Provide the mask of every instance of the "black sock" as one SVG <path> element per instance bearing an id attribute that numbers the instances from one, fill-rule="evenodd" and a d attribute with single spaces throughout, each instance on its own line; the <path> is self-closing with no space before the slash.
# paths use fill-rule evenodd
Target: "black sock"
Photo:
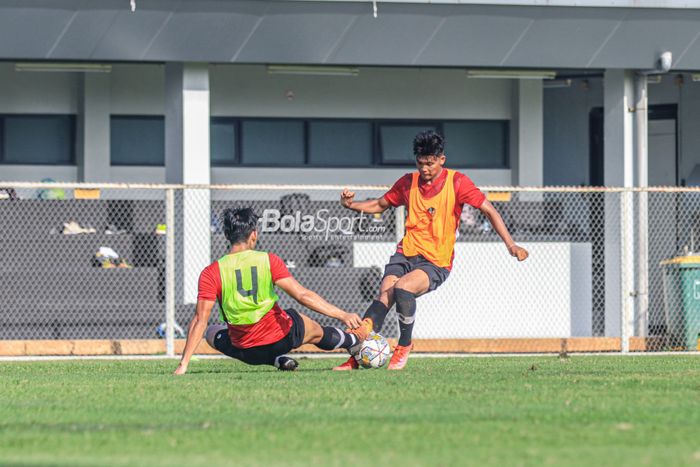
<path id="1" fill-rule="evenodd" d="M 357 344 L 357 338 L 352 334 L 346 333 L 339 329 L 334 327 L 324 326 L 323 328 L 323 335 L 320 341 L 315 345 L 323 350 L 334 350 L 339 348 L 350 349 L 353 345 Z"/>
<path id="2" fill-rule="evenodd" d="M 414 325 L 416 309 L 416 302 L 414 294 L 403 289 L 394 288 L 394 298 L 396 303 L 400 334 L 398 345 L 403 346 L 407 346 L 411 344 L 413 327 Z"/>
<path id="3" fill-rule="evenodd" d="M 373 330 L 376 332 L 380 332 L 387 314 L 389 310 L 383 303 L 375 299 L 370 305 L 366 311 L 364 315 L 365 318 L 371 318 L 373 321 Z"/>
<path id="4" fill-rule="evenodd" d="M 284 371 L 292 371 L 298 367 L 297 361 L 287 356 L 283 355 L 275 358 L 273 364 L 277 369 Z"/>

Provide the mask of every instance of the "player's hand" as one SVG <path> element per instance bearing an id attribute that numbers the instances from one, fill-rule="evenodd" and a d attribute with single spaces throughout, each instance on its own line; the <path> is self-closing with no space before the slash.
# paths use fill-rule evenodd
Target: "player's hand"
<path id="1" fill-rule="evenodd" d="M 354 192 L 350 191 L 346 188 L 345 188 L 341 194 L 341 198 L 340 199 L 341 205 L 345 207 L 346 208 L 350 208 L 353 202 L 355 194 Z"/>
<path id="2" fill-rule="evenodd" d="M 515 244 L 512 244 L 508 249 L 509 253 L 514 257 L 517 257 L 518 261 L 522 262 L 523 261 L 528 258 L 529 254 L 527 250 Z"/>
<path id="3" fill-rule="evenodd" d="M 173 375 L 182 375 L 186 373 L 188 365 L 181 362 L 178 366 L 176 370 L 174 371 Z"/>
<path id="4" fill-rule="evenodd" d="M 358 314 L 352 313 L 347 313 L 340 319 L 350 330 L 359 328 L 362 324 L 362 320 Z"/>

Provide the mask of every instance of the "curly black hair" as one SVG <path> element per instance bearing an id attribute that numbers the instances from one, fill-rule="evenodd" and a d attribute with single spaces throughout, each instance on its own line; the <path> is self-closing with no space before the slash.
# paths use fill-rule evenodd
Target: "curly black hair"
<path id="1" fill-rule="evenodd" d="M 445 142 L 443 136 L 431 130 L 423 132 L 416 135 L 413 142 L 413 150 L 415 157 L 434 155 L 436 156 L 444 153 L 444 146 Z"/>
<path id="2" fill-rule="evenodd" d="M 246 242 L 252 232 L 256 230 L 259 216 L 255 214 L 252 208 L 228 208 L 223 211 L 221 217 L 223 224 L 223 228 L 225 236 L 232 245 L 240 243 Z"/>

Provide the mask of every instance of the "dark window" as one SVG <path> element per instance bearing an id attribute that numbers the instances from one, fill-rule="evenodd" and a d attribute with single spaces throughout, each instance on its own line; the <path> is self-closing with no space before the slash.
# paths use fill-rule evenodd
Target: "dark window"
<path id="1" fill-rule="evenodd" d="M 165 166 L 165 137 L 164 116 L 136 116 L 112 115 L 111 119 L 110 132 L 110 156 L 112 165 Z"/>
<path id="2" fill-rule="evenodd" d="M 216 117 L 211 119 L 211 166 L 245 165 L 250 166 L 299 166 L 342 167 L 411 166 L 415 164 L 412 145 L 415 135 L 420 132 L 430 130 L 442 133 L 446 139 L 446 152 L 449 167 L 460 168 L 509 168 L 508 121 L 493 120 L 429 121 L 310 119 L 287 119 Z"/>
<path id="3" fill-rule="evenodd" d="M 8 164 L 30 164 L 71 165 L 75 164 L 75 141 L 76 121 L 74 115 L 6 115 L 0 117 L 0 162 Z"/>
<path id="4" fill-rule="evenodd" d="M 443 133 L 446 140 L 447 165 L 455 167 L 486 168 L 505 168 L 509 167 L 508 154 L 508 121 L 466 121 L 464 122 L 444 122 L 443 127 Z"/>
<path id="5" fill-rule="evenodd" d="M 379 142 L 381 154 L 381 162 L 384 164 L 407 165 L 413 165 L 415 161 L 412 144 L 416 135 L 421 132 L 430 130 L 439 131 L 438 125 L 429 123 L 418 123 L 414 124 L 406 123 L 388 123 L 379 125 Z"/>
<path id="6" fill-rule="evenodd" d="M 309 123 L 309 157 L 308 161 L 310 165 L 333 166 L 368 166 L 373 164 L 372 123 L 360 121 L 330 121 L 313 121 Z"/>
<path id="7" fill-rule="evenodd" d="M 238 161 L 238 124 L 234 119 L 218 118 L 212 118 L 210 130 L 210 140 L 211 162 L 211 166 L 230 166 L 235 165 Z"/>
<path id="8" fill-rule="evenodd" d="M 241 162 L 246 165 L 303 165 L 305 161 L 305 134 L 304 129 L 305 125 L 303 120 L 243 120 L 241 126 Z"/>

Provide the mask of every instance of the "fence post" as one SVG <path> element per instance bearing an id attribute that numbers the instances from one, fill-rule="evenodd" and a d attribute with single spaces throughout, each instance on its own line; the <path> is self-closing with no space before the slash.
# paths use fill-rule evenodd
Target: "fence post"
<path id="1" fill-rule="evenodd" d="M 637 250 L 635 255 L 638 263 L 637 286 L 637 303 L 635 321 L 635 335 L 642 337 L 647 337 L 648 331 L 649 295 L 649 229 L 648 216 L 649 208 L 648 197 L 649 195 L 647 191 L 641 191 L 636 195 L 638 196 L 637 229 Z"/>
<path id="2" fill-rule="evenodd" d="M 171 357 L 175 355 L 174 348 L 175 301 L 175 206 L 174 188 L 168 188 L 166 191 L 166 237 L 165 260 L 165 301 L 166 307 L 165 311 L 166 323 L 166 355 Z"/>
<path id="3" fill-rule="evenodd" d="M 405 206 L 400 206 L 395 209 L 395 227 L 396 243 L 401 242 L 405 234 Z"/>
<path id="4" fill-rule="evenodd" d="M 621 194 L 621 251 L 621 304 L 622 308 L 621 313 L 621 324 L 620 328 L 621 340 L 621 353 L 629 353 L 629 340 L 633 330 L 633 323 L 630 317 L 633 316 L 634 286 L 634 257 L 633 253 L 634 245 L 633 216 L 634 216 L 633 203 L 633 190 L 625 189 Z"/>

